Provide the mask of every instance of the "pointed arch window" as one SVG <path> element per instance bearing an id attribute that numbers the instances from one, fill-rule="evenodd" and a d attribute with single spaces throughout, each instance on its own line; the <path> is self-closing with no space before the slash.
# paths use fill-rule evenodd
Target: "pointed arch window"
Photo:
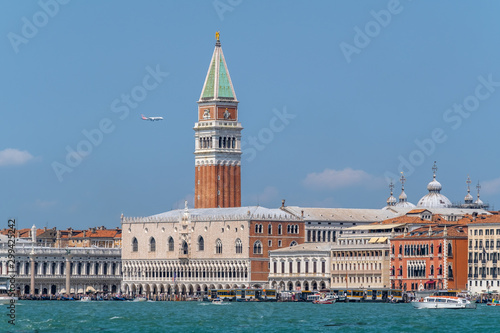
<path id="1" fill-rule="evenodd" d="M 134 237 L 132 241 L 132 252 L 137 252 L 138 250 L 138 242 L 137 238 Z"/>
<path id="2" fill-rule="evenodd" d="M 186 241 L 183 241 L 182 246 L 182 251 L 184 255 L 187 255 L 188 253 L 188 245 Z"/>
<path id="3" fill-rule="evenodd" d="M 202 236 L 199 236 L 198 241 L 198 251 L 204 251 L 204 240 Z"/>
<path id="4" fill-rule="evenodd" d="M 169 237 L 168 242 L 168 251 L 174 251 L 174 241 L 172 237 Z"/>
<path id="5" fill-rule="evenodd" d="M 282 235 L 282 226 L 280 223 L 278 226 L 278 235 Z"/>
<path id="6" fill-rule="evenodd" d="M 262 242 L 261 244 L 260 240 L 258 240 L 254 243 L 253 248 L 253 253 L 256 254 L 262 254 Z"/>
<path id="7" fill-rule="evenodd" d="M 237 238 L 239 239 L 236 239 L 235 245 L 236 251 L 237 254 L 241 254 L 242 252 L 242 243 L 241 239 Z"/>
<path id="8" fill-rule="evenodd" d="M 222 252 L 222 241 L 218 238 L 216 241 L 216 252 L 217 254 L 221 254 Z"/>
<path id="9" fill-rule="evenodd" d="M 149 244 L 149 248 L 150 252 L 155 252 L 156 250 L 156 242 L 153 236 L 152 238 L 151 236 Z"/>
<path id="10" fill-rule="evenodd" d="M 271 235 L 272 233 L 272 225 L 270 222 L 268 225 L 268 234 Z"/>

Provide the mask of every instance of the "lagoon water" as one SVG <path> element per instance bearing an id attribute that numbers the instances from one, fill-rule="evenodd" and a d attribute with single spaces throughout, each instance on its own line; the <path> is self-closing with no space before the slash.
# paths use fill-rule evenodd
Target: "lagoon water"
<path id="1" fill-rule="evenodd" d="M 230 303 L 219 305 L 201 302 L 124 302 L 108 301 L 104 302 L 54 301 L 18 301 L 16 308 L 16 326 L 7 323 L 7 308 L 2 305 L 3 312 L 0 332 L 165 332 L 169 331 L 180 332 L 333 332 L 444 332 L 452 331 L 465 332 L 500 332 L 500 307 L 490 307 L 480 304 L 477 309 L 458 310 L 436 309 L 414 310 L 411 304 L 338 303 L 331 305 L 317 305 L 309 303 Z"/>

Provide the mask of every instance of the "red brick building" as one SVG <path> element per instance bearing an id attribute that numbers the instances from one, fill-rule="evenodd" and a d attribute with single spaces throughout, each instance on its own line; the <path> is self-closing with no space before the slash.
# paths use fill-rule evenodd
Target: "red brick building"
<path id="1" fill-rule="evenodd" d="M 269 251 L 288 247 L 300 244 L 304 242 L 305 228 L 303 221 L 282 222 L 280 221 L 251 221 L 250 226 L 249 243 L 253 246 L 250 250 L 249 255 L 251 262 L 251 281 L 258 281 L 267 280 L 269 273 Z"/>
<path id="2" fill-rule="evenodd" d="M 467 284 L 467 263 L 468 249 L 467 226 L 463 224 L 440 224 L 419 228 L 391 239 L 391 260 L 390 271 L 391 287 L 411 291 L 434 289 L 465 289 Z M 470 219 L 464 219 L 457 222 L 466 221 Z"/>

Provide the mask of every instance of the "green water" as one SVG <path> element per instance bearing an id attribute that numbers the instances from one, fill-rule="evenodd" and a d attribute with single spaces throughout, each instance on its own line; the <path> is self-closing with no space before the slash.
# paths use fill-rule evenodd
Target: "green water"
<path id="1" fill-rule="evenodd" d="M 500 332 L 500 307 L 489 307 L 480 304 L 477 309 L 458 310 L 434 309 L 414 310 L 411 304 L 399 304 L 339 303 L 331 305 L 317 305 L 309 303 L 230 303 L 219 305 L 209 303 L 189 302 L 107 302 L 21 301 L 16 306 L 16 326 L 7 324 L 7 307 L 1 306 L 2 320 L 0 324 L 0 332 L 204 332 L 385 332 Z"/>

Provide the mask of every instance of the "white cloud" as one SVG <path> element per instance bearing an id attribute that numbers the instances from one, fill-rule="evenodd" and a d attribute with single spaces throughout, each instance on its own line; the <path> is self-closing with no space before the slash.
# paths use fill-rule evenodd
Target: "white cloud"
<path id="1" fill-rule="evenodd" d="M 309 188 L 323 190 L 321 189 L 332 190 L 349 187 L 355 187 L 359 186 L 367 188 L 376 188 L 384 186 L 385 182 L 383 178 L 373 176 L 362 170 L 355 170 L 351 168 L 346 168 L 342 170 L 325 169 L 322 173 L 309 173 L 303 181 L 303 185 Z"/>
<path id="2" fill-rule="evenodd" d="M 481 184 L 482 194 L 492 195 L 495 194 L 500 193 L 500 178 L 497 178 L 492 180 L 486 181 Z"/>
<path id="3" fill-rule="evenodd" d="M 257 194 L 249 195 L 248 199 L 251 205 L 269 206 L 273 207 L 277 206 L 281 206 L 281 201 L 278 196 L 279 192 L 277 188 L 272 186 L 268 186 L 264 188 L 264 189 L 261 193 Z"/>
<path id="4" fill-rule="evenodd" d="M 34 158 L 29 152 L 17 150 L 17 149 L 8 148 L 1 151 L 0 152 L 0 166 L 19 165 L 21 165 L 26 163 Z"/>

